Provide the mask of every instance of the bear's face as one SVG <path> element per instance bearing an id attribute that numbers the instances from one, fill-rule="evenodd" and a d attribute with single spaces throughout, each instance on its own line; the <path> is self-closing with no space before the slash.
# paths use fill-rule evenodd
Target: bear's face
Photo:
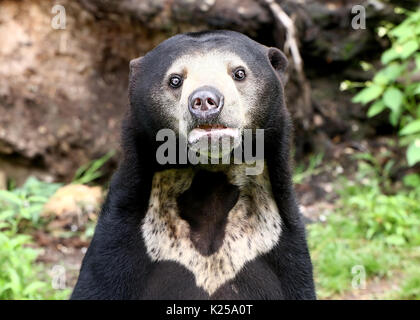
<path id="1" fill-rule="evenodd" d="M 239 144 L 244 129 L 264 129 L 271 117 L 278 115 L 280 107 L 283 107 L 283 88 L 281 79 L 287 64 L 286 58 L 278 49 L 265 47 L 239 33 L 228 31 L 215 31 L 202 33 L 179 35 L 168 39 L 142 58 L 131 61 L 130 84 L 129 92 L 131 106 L 141 122 L 154 134 L 161 129 L 171 129 L 188 142 L 188 146 L 193 149 L 204 140 L 228 138 L 235 142 L 229 146 L 229 150 Z"/>

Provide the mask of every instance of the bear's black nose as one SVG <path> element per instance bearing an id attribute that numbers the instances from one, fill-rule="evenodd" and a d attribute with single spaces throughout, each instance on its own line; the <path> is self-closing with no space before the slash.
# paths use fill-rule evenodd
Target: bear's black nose
<path id="1" fill-rule="evenodd" d="M 202 120 L 209 120 L 213 119 L 218 116 L 222 109 L 224 101 L 224 97 L 216 88 L 208 86 L 204 86 L 197 89 L 189 96 L 188 103 L 189 110 L 192 116 L 197 119 Z"/>

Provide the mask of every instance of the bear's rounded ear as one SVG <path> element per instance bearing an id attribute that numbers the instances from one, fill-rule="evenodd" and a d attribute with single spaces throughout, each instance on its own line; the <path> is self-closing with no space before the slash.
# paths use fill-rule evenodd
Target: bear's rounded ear
<path id="1" fill-rule="evenodd" d="M 283 53 L 283 52 L 278 49 L 274 47 L 270 47 L 269 49 L 268 47 L 268 58 L 272 66 L 276 72 L 278 72 L 282 79 L 283 77 L 284 79 L 284 74 L 286 70 L 288 65 L 288 61 L 286 57 Z"/>
<path id="2" fill-rule="evenodd" d="M 141 61 L 143 57 L 139 57 L 130 61 L 129 66 L 129 79 L 131 79 L 138 71 L 141 64 Z"/>

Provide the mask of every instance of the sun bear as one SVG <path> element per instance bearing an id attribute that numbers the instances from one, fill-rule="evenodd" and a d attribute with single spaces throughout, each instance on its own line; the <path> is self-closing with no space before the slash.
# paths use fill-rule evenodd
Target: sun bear
<path id="1" fill-rule="evenodd" d="M 280 50 L 262 45 L 242 34 L 231 31 L 208 31 L 177 35 L 163 42 L 144 56 L 130 61 L 129 89 L 129 109 L 123 123 L 122 134 L 123 156 L 117 171 L 114 175 L 91 242 L 83 261 L 79 277 L 71 298 L 76 299 L 315 299 L 312 266 L 306 240 L 304 225 L 293 188 L 289 154 L 292 125 L 284 100 L 284 76 L 288 61 Z"/>

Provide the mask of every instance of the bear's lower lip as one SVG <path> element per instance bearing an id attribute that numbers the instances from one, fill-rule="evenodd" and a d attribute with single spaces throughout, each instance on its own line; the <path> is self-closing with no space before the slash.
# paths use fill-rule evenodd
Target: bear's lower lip
<path id="1" fill-rule="evenodd" d="M 209 144 L 212 141 L 218 141 L 225 138 L 236 140 L 240 137 L 240 130 L 236 128 L 229 128 L 222 126 L 201 126 L 194 129 L 188 134 L 188 144 L 193 145 L 204 139 L 208 140 Z"/>

